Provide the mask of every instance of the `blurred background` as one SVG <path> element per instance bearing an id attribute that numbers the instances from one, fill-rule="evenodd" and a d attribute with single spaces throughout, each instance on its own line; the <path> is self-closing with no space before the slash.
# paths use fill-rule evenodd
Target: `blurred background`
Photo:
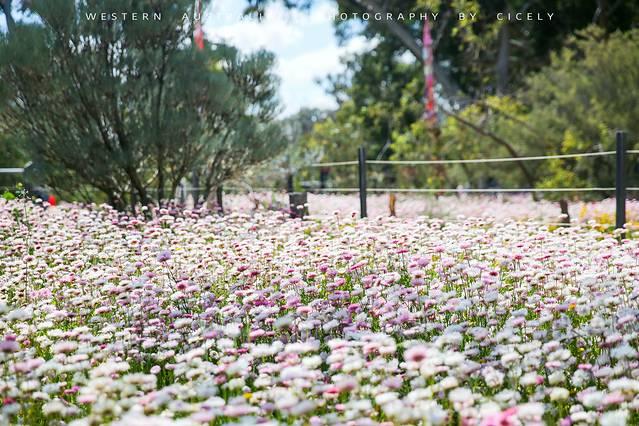
<path id="1" fill-rule="evenodd" d="M 123 211 L 172 202 L 190 206 L 205 205 L 246 210 L 287 208 L 286 192 L 308 191 L 311 213 L 358 210 L 357 197 L 338 190 L 358 188 L 358 147 L 364 147 L 368 164 L 368 188 L 384 190 L 370 199 L 379 214 L 444 216 L 512 212 L 514 216 L 563 220 L 608 215 L 615 184 L 615 131 L 624 130 L 626 150 L 639 149 L 639 3 L 631 0 L 211 0 L 83 0 L 0 0 L 0 185 L 8 198 L 21 185 L 42 199 L 53 195 L 58 202 L 107 202 Z M 639 187 L 638 154 L 625 155 L 624 172 L 628 188 Z M 512 158 L 500 163 L 458 163 L 462 160 Z M 500 189 L 539 190 L 515 195 L 495 195 Z M 557 188 L 597 188 L 589 191 L 551 191 Z M 396 195 L 392 189 L 432 191 Z M 517 17 L 523 20 L 497 19 L 497 13 Z M 475 196 L 464 191 L 482 189 L 489 193 Z M 410 161 L 443 161 L 438 164 L 415 164 Z M 516 160 L 549 155 L 545 160 Z"/>

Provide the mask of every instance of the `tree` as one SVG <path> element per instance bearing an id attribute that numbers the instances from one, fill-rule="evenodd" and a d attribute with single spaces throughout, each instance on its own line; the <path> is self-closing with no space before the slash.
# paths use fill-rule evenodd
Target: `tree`
<path id="1" fill-rule="evenodd" d="M 15 28 L 15 21 L 13 17 L 12 10 L 12 0 L 0 0 L 0 11 L 2 11 L 5 17 L 8 32 L 12 32 Z"/>
<path id="2" fill-rule="evenodd" d="M 247 152 L 266 143 L 278 144 L 267 125 L 276 106 L 275 97 L 276 80 L 271 73 L 273 57 L 263 52 L 245 57 L 229 46 L 213 45 L 201 51 L 189 47 L 194 23 L 183 16 L 193 16 L 193 1 L 151 2 L 132 0 L 110 0 L 106 2 L 62 0 L 53 1 L 33 0 L 30 10 L 38 16 L 42 24 L 16 25 L 14 37 L 3 37 L 0 46 L 0 76 L 6 102 L 0 109 L 0 118 L 10 123 L 9 131 L 29 136 L 29 150 L 35 159 L 43 164 L 49 183 L 57 189 L 75 194 L 89 187 L 100 190 L 113 205 L 123 209 L 132 196 L 146 205 L 153 198 L 161 200 L 174 190 L 185 175 L 215 157 L 215 183 L 246 165 Z M 89 15 L 103 10 L 121 11 L 162 17 L 154 20 L 90 20 Z M 152 197 L 151 187 L 155 187 L 156 196 Z M 255 153 L 251 162 L 259 160 Z"/>
<path id="3" fill-rule="evenodd" d="M 25 154 L 21 148 L 22 141 L 16 138 L 11 137 L 2 130 L 2 126 L 0 123 L 0 149 L 2 150 L 2 154 L 0 157 L 0 168 L 23 168 L 27 160 Z M 12 190 L 16 188 L 16 184 L 22 181 L 22 177 L 20 174 L 12 173 L 0 173 L 0 192 L 7 190 Z"/>
<path id="4" fill-rule="evenodd" d="M 311 135 L 311 139 L 316 146 L 322 147 L 325 161 L 351 161 L 357 158 L 357 146 L 365 145 L 369 159 L 388 160 L 394 153 L 393 143 L 397 134 L 402 132 L 421 117 L 423 109 L 421 102 L 423 88 L 419 74 L 420 65 L 414 62 L 407 62 L 396 54 L 396 41 L 391 39 L 386 42 L 381 42 L 374 50 L 355 55 L 345 59 L 347 69 L 352 70 L 352 75 L 348 76 L 344 74 L 329 77 L 329 91 L 335 98 L 339 106 L 338 110 L 329 120 L 316 126 L 316 131 Z M 387 167 L 376 167 L 371 170 L 371 180 L 380 183 L 393 184 L 396 178 L 395 169 Z M 340 185 L 354 185 L 356 181 L 342 181 Z M 335 176 L 339 180 L 339 174 Z"/>
<path id="5" fill-rule="evenodd" d="M 319 162 L 322 154 L 320 149 L 308 145 L 308 135 L 312 132 L 315 125 L 329 117 L 329 111 L 316 108 L 303 108 L 292 116 L 282 120 L 281 125 L 286 137 L 288 144 L 287 148 L 280 157 L 276 160 L 274 165 L 284 172 L 286 179 L 286 187 L 288 192 L 293 192 L 295 189 L 295 176 L 308 180 L 313 178 L 317 170 L 306 168 L 308 164 Z M 319 172 L 320 187 L 324 188 L 328 177 L 327 170 L 321 169 Z"/>
<path id="6" fill-rule="evenodd" d="M 420 118 L 422 100 L 421 37 L 422 23 L 416 19 L 385 19 L 387 11 L 397 18 L 399 14 L 439 13 L 437 20 L 431 22 L 434 41 L 435 69 L 442 124 L 453 121 L 473 140 L 482 140 L 492 149 L 504 150 L 506 156 L 519 157 L 528 149 L 494 132 L 485 117 L 497 114 L 502 122 L 511 118 L 495 110 L 488 112 L 487 108 L 495 108 L 495 102 L 482 102 L 486 97 L 496 94 L 502 96 L 513 95 L 529 75 L 548 64 L 552 52 L 558 50 L 568 35 L 595 22 L 608 33 L 631 28 L 639 14 L 639 4 L 618 1 L 610 4 L 604 0 L 590 0 L 577 4 L 572 0 L 542 0 L 534 2 L 519 0 L 488 1 L 482 0 L 336 0 L 340 13 L 344 13 L 349 19 L 336 21 L 336 31 L 342 41 L 359 34 L 375 41 L 374 47 L 346 61 L 347 71 L 342 75 L 329 78 L 329 90 L 344 108 L 352 100 L 355 107 L 347 106 L 359 117 L 350 122 L 361 120 L 366 123 L 366 143 L 375 146 L 368 150 L 375 155 L 385 146 L 384 155 L 401 158 L 401 152 L 417 152 L 426 145 L 433 145 L 432 153 L 438 150 L 437 132 L 413 131 Z M 496 19 L 496 13 L 541 12 L 554 12 L 553 21 L 528 21 L 513 23 Z M 535 186 L 535 172 L 522 161 L 514 164 L 527 186 Z M 477 20 L 458 20 L 456 14 L 460 11 L 477 13 Z M 286 2 L 291 7 L 310 8 L 314 2 L 307 0 Z M 251 1 L 252 10 L 259 9 L 263 13 L 268 0 Z M 391 81 L 403 81 L 397 90 L 381 94 Z M 361 20 L 364 12 L 381 14 L 382 19 Z M 401 57 L 405 67 L 390 65 Z M 466 106 L 472 108 L 462 115 L 459 108 Z M 439 170 L 440 182 L 446 174 Z M 407 54 L 413 55 L 413 64 L 407 58 Z"/>
<path id="7" fill-rule="evenodd" d="M 560 52 L 552 55 L 550 64 L 527 78 L 526 85 L 512 97 L 490 97 L 466 107 L 460 114 L 464 119 L 478 123 L 514 146 L 521 155 L 556 155 L 615 150 L 614 131 L 621 128 L 629 133 L 630 150 L 639 131 L 639 125 L 635 118 L 639 112 L 635 96 L 639 88 L 639 30 L 606 34 L 600 27 L 592 26 L 569 38 Z M 615 156 L 596 156 L 592 157 L 564 158 L 540 161 L 529 168 L 537 188 L 568 188 L 615 187 Z M 468 158 L 509 156 L 504 147 L 495 146 L 487 137 L 477 138 L 456 121 L 450 120 L 443 126 L 443 136 L 448 148 L 444 154 L 456 158 Z M 491 174 L 510 187 L 529 186 L 509 163 L 494 167 L 475 165 L 465 171 L 469 181 L 479 180 Z M 637 156 L 628 154 L 626 161 L 629 186 L 639 186 L 639 179 L 634 172 L 639 164 Z M 546 198 L 558 201 L 564 214 L 568 214 L 568 202 L 576 193 L 545 193 Z M 610 192 L 579 192 L 581 199 L 596 199 L 614 194 Z"/>
<path id="8" fill-rule="evenodd" d="M 302 181 L 317 180 L 318 170 L 307 165 L 321 161 L 322 149 L 309 143 L 309 136 L 312 132 L 316 124 L 324 121 L 330 116 L 330 111 L 317 108 L 301 108 L 298 112 L 290 116 L 278 119 L 276 123 L 283 146 L 282 151 L 275 157 L 247 173 L 243 174 L 241 184 L 248 189 L 265 186 L 266 181 L 272 189 L 285 189 L 289 191 L 297 190 Z M 319 171 L 320 181 L 326 181 L 326 175 Z"/>
<path id="9" fill-rule="evenodd" d="M 639 91 L 639 30 L 635 29 L 624 33 L 616 32 L 607 36 L 599 27 L 592 27 L 578 33 L 569 39 L 560 53 L 553 55 L 550 65 L 528 79 L 528 89 L 520 95 L 520 100 L 529 110 L 525 120 L 540 133 L 538 140 L 547 142 L 543 152 L 557 154 L 568 154 L 597 151 L 615 151 L 614 130 L 621 129 L 629 133 L 630 149 L 639 132 L 639 123 L 636 118 L 639 113 L 639 105 L 636 101 L 636 95 Z M 540 187 L 614 187 L 615 156 L 601 157 L 586 157 L 554 160 L 542 165 L 539 171 L 541 178 Z M 636 155 L 627 155 L 628 171 L 636 170 L 639 163 Z M 627 173 L 629 186 L 637 186 L 639 182 L 636 173 Z M 590 198 L 613 194 L 584 194 Z"/>
<path id="10" fill-rule="evenodd" d="M 408 52 L 421 63 L 421 22 L 417 19 L 408 19 L 408 13 L 438 13 L 437 19 L 431 21 L 434 36 L 435 72 L 437 80 L 440 84 L 443 97 L 451 101 L 461 101 L 465 103 L 485 94 L 502 93 L 512 93 L 530 72 L 538 70 L 548 62 L 550 52 L 559 49 L 567 36 L 594 23 L 610 32 L 631 29 L 639 16 L 639 3 L 633 2 L 598 0 L 539 0 L 534 2 L 521 0 L 335 0 L 339 12 L 347 15 L 349 19 L 336 21 L 336 32 L 344 40 L 359 33 L 371 39 L 395 39 L 397 55 Z M 495 19 L 498 12 L 509 13 L 554 13 L 552 20 L 511 22 Z M 247 12 L 265 13 L 266 4 L 277 0 L 249 0 Z M 282 0 L 286 6 L 307 9 L 317 2 L 311 0 Z M 457 15 L 460 11 L 477 13 L 477 19 L 458 20 Z M 380 13 L 381 19 L 361 20 L 364 12 L 371 14 Z M 404 13 L 405 19 L 386 19 L 386 13 L 392 13 L 395 18 L 400 13 Z M 355 31 L 349 24 L 355 20 L 362 31 Z"/>
<path id="11" fill-rule="evenodd" d="M 236 89 L 231 97 L 226 100 L 226 109 L 223 119 L 226 123 L 223 130 L 213 135 L 205 150 L 204 160 L 197 165 L 194 171 L 194 178 L 203 188 L 203 198 L 207 199 L 213 189 L 221 190 L 221 183 L 234 177 L 249 167 L 274 157 L 286 147 L 286 141 L 275 119 L 278 108 L 276 93 L 278 79 L 270 71 L 275 61 L 272 54 L 262 51 L 245 59 L 236 49 L 226 47 L 224 52 L 225 59 L 221 65 Z M 206 120 L 216 120 L 213 115 Z"/>

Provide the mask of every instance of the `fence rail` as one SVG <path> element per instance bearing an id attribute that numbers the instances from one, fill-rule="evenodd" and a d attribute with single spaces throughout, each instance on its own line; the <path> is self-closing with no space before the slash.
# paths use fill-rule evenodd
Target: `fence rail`
<path id="1" fill-rule="evenodd" d="M 357 161 L 344 161 L 342 162 L 336 162 L 316 163 L 313 164 L 309 167 L 325 167 L 342 166 L 346 166 L 357 165 L 360 163 Z"/>
<path id="2" fill-rule="evenodd" d="M 614 191 L 616 187 L 587 187 L 583 188 L 491 188 L 461 188 L 457 189 L 453 188 L 366 188 L 366 192 L 376 192 L 419 193 L 527 193 L 560 192 L 581 192 Z M 352 187 L 353 188 L 333 188 L 315 189 L 315 191 L 322 192 L 359 192 L 361 189 Z M 625 188 L 628 190 L 632 190 L 636 188 Z"/>
<path id="3" fill-rule="evenodd" d="M 615 155 L 616 151 L 605 151 L 601 152 L 594 152 L 578 154 L 567 154 L 544 156 L 514 157 L 497 158 L 477 159 L 443 160 L 397 160 L 393 161 L 387 160 L 371 160 L 367 161 L 367 164 L 393 165 L 428 165 L 457 164 L 497 163 L 502 162 L 508 162 L 531 161 L 555 159 L 575 158 L 580 157 L 589 157 Z"/>
<path id="4" fill-rule="evenodd" d="M 508 162 L 531 161 L 557 159 L 608 156 L 616 155 L 617 151 L 603 151 L 599 152 L 594 152 L 574 154 L 565 154 L 542 156 L 514 157 L 493 158 L 473 159 L 447 160 L 366 160 L 366 164 L 383 165 L 433 165 L 456 164 L 466 164 L 489 163 Z M 315 163 L 310 166 L 317 168 L 322 167 L 345 166 L 358 165 L 359 161 L 344 161 L 342 162 L 337 162 Z M 639 154 L 639 150 L 626 150 L 626 154 Z"/>

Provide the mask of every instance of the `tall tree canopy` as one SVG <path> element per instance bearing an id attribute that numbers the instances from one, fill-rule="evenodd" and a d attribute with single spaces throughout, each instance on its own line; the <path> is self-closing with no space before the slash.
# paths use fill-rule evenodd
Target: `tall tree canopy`
<path id="1" fill-rule="evenodd" d="M 167 195 L 166 190 L 174 191 L 180 180 L 195 168 L 206 174 L 214 167 L 209 183 L 215 186 L 244 166 L 264 159 L 267 153 L 275 154 L 282 144 L 270 123 L 277 110 L 276 94 L 277 80 L 272 72 L 273 56 L 265 52 L 244 56 L 229 46 L 215 45 L 199 50 L 190 47 L 194 20 L 182 18 L 193 15 L 194 1 L 152 2 L 133 0 L 84 1 L 66 0 L 32 0 L 29 10 L 38 17 L 38 24 L 16 24 L 13 32 L 0 38 L 0 100 L 0 117 L 10 134 L 28 139 L 28 151 L 42 166 L 48 185 L 74 194 L 94 187 L 103 192 L 111 203 L 122 208 L 131 194 L 144 204 Z M 88 14 L 104 11 L 138 13 L 138 19 L 90 19 Z"/>
<path id="2" fill-rule="evenodd" d="M 444 96 L 449 99 L 466 101 L 488 93 L 511 93 L 526 75 L 548 63 L 550 52 L 559 49 L 567 36 L 594 23 L 608 32 L 631 29 L 639 17 L 639 2 L 600 0 L 433 0 L 335 0 L 339 13 L 349 18 L 336 20 L 336 34 L 344 40 L 358 34 L 392 44 L 394 52 L 399 55 L 408 51 L 417 61 L 421 61 L 421 42 L 422 20 L 408 19 L 409 13 L 437 13 L 437 20 L 431 20 L 434 38 L 435 72 Z M 264 13 L 268 3 L 282 1 L 286 6 L 308 9 L 318 2 L 313 0 L 247 0 L 247 11 Z M 553 13 L 553 19 L 525 21 L 496 20 L 498 12 L 509 13 Z M 364 12 L 381 14 L 382 19 L 361 20 Z M 458 12 L 466 13 L 466 20 L 458 20 Z M 467 19 L 470 12 L 477 14 L 475 20 Z M 394 19 L 384 19 L 390 12 Z M 396 19 L 401 12 L 406 19 Z M 351 22 L 359 22 L 357 27 L 350 26 Z"/>
<path id="3" fill-rule="evenodd" d="M 13 16 L 13 0 L 0 0 L 0 11 L 4 16 L 8 32 L 12 32 L 15 28 L 15 20 Z"/>
<path id="4" fill-rule="evenodd" d="M 531 76 L 554 75 L 549 66 L 554 54 L 560 51 L 572 35 L 594 24 L 601 32 L 588 50 L 574 56 L 592 55 L 597 46 L 617 31 L 629 31 L 639 20 L 639 3 L 601 0 L 540 0 L 536 1 L 514 0 L 335 0 L 342 17 L 335 22 L 336 33 L 344 41 L 356 35 L 363 35 L 374 42 L 371 48 L 344 60 L 346 72 L 328 78 L 329 93 L 333 94 L 340 107 L 333 117 L 318 125 L 310 136 L 316 143 L 334 146 L 325 160 L 353 160 L 357 144 L 367 145 L 369 157 L 383 159 L 470 158 L 500 156 L 516 157 L 528 154 L 556 153 L 564 134 L 545 135 L 546 122 L 529 123 L 531 110 L 548 111 L 545 104 L 523 95 L 534 81 Z M 546 170 L 535 165 L 517 162 L 501 167 L 502 173 L 487 167 L 443 167 L 380 169 L 379 179 L 398 180 L 407 185 L 455 185 L 460 182 L 480 185 L 490 178 L 498 178 L 504 185 L 533 186 L 546 180 Z M 421 33 L 423 21 L 407 19 L 409 13 L 437 13 L 437 20 L 431 20 L 438 98 L 440 105 L 439 131 L 433 131 L 420 119 L 423 108 L 423 72 L 421 66 Z M 495 19 L 498 13 L 553 13 L 552 19 L 515 22 Z M 362 12 L 392 14 L 394 19 L 362 19 Z M 287 1 L 290 7 L 310 8 L 317 2 L 311 0 Z M 249 11 L 263 9 L 270 0 L 251 0 Z M 625 124 L 621 120 L 605 120 L 607 126 L 620 127 Z M 584 86 L 595 83 L 590 76 L 580 80 Z M 458 12 L 465 12 L 467 20 L 458 20 Z M 593 96 L 606 96 L 603 91 L 592 91 Z M 567 126 L 582 122 L 565 120 L 563 124 Z M 467 19 L 469 12 L 476 13 L 476 20 Z M 610 84 L 623 83 L 613 77 Z M 401 12 L 405 19 L 396 19 Z M 620 102 L 613 109 L 624 107 Z"/>

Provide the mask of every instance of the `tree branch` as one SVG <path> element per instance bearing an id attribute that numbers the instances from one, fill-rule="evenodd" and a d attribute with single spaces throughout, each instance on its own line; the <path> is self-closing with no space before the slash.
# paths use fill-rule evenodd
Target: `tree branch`
<path id="1" fill-rule="evenodd" d="M 9 36 L 14 32 L 15 28 L 15 21 L 12 15 L 12 0 L 0 0 L 0 7 L 3 11 L 5 15 L 8 31 Z"/>
<path id="2" fill-rule="evenodd" d="M 360 9 L 372 14 L 377 13 L 381 13 L 381 19 L 375 22 L 385 27 L 388 31 L 399 39 L 407 50 L 420 62 L 423 60 L 422 55 L 422 46 L 409 30 L 397 21 L 390 19 L 386 19 L 386 15 L 387 9 L 373 0 L 338 0 L 338 3 Z M 433 65 L 433 69 L 438 83 L 440 83 L 447 98 L 464 104 L 467 98 L 456 83 L 450 77 L 448 71 L 434 60 Z"/>
<path id="3" fill-rule="evenodd" d="M 506 141 L 493 133 L 485 130 L 455 113 L 444 108 L 440 108 L 442 112 L 458 121 L 461 124 L 481 135 L 491 139 L 499 145 L 504 147 L 513 158 L 519 158 L 519 156 L 515 149 Z M 516 163 L 522 172 L 528 184 L 532 189 L 535 185 L 535 180 L 522 161 L 516 161 Z"/>

